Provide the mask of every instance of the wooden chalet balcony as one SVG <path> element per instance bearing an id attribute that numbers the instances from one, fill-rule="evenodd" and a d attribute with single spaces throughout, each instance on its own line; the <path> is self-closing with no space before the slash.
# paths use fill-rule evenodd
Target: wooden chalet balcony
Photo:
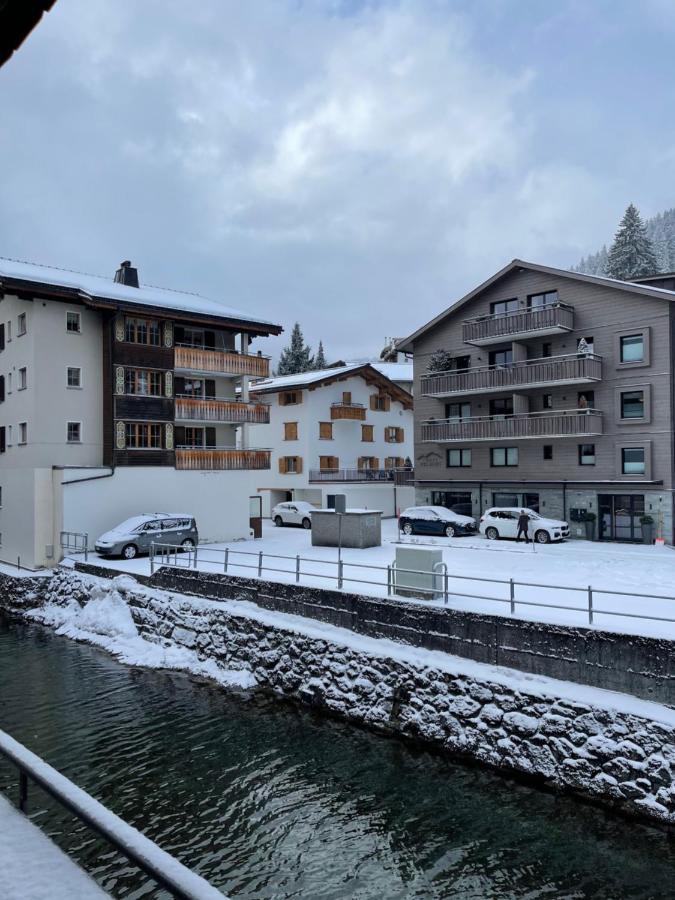
<path id="1" fill-rule="evenodd" d="M 195 373 L 219 374 L 224 375 L 249 375 L 258 378 L 264 378 L 269 376 L 269 359 L 262 356 L 187 346 L 177 345 L 175 348 L 174 369 Z"/>
<path id="2" fill-rule="evenodd" d="M 410 484 L 414 483 L 414 471 L 410 469 L 314 469 L 309 472 L 309 483 L 340 482 L 344 483 L 367 482 L 377 482 L 394 483 L 398 485 Z"/>
<path id="3" fill-rule="evenodd" d="M 502 342 L 510 339 L 522 339 L 572 331 L 574 323 L 574 308 L 566 304 L 559 303 L 530 309 L 525 308 L 511 313 L 476 317 L 463 322 L 463 342 L 479 346 Z"/>
<path id="4" fill-rule="evenodd" d="M 230 423 L 243 423 L 266 424 L 270 422 L 270 409 L 268 404 L 260 403 L 252 403 L 228 399 L 214 398 L 199 398 L 184 396 L 177 396 L 175 402 L 175 421 L 184 421 Z"/>
<path id="5" fill-rule="evenodd" d="M 331 405 L 331 420 L 351 420 L 364 421 L 366 417 L 366 411 L 365 406 L 358 404 L 336 402 Z"/>
<path id="6" fill-rule="evenodd" d="M 574 354 L 519 361 L 507 366 L 486 366 L 457 371 L 445 371 L 422 376 L 421 391 L 424 396 L 440 397 L 494 392 L 513 389 L 536 388 L 568 384 L 595 382 L 602 380 L 602 358 L 592 354 Z"/>
<path id="7" fill-rule="evenodd" d="M 258 449 L 214 448 L 191 447 L 178 447 L 175 452 L 175 464 L 177 469 L 188 470 L 264 470 L 270 468 L 271 451 Z"/>
<path id="8" fill-rule="evenodd" d="M 502 418 L 489 416 L 471 417 L 460 419 L 432 420 L 422 423 L 421 438 L 423 442 L 455 442 L 496 441 L 547 438 L 559 438 L 598 435 L 603 433 L 602 413 L 592 409 L 580 410 L 579 409 L 520 414 Z"/>

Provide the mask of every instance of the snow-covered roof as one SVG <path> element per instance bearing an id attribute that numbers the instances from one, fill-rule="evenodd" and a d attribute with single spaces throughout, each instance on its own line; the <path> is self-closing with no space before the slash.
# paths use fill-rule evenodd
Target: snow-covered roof
<path id="1" fill-rule="evenodd" d="M 376 361 L 369 363 L 377 370 L 386 377 L 395 382 L 413 382 L 413 363 L 391 363 Z"/>
<path id="2" fill-rule="evenodd" d="M 55 267 L 0 257 L 0 283 L 8 281 L 22 281 L 32 285 L 47 285 L 69 289 L 80 293 L 83 300 L 100 299 L 138 306 L 148 306 L 173 311 L 256 324 L 277 334 L 282 330 L 280 326 L 197 294 L 144 285 L 137 288 L 126 284 L 113 282 L 112 278 L 81 273 Z"/>
<path id="3" fill-rule="evenodd" d="M 397 383 L 397 379 L 391 379 L 374 364 L 368 363 L 355 363 L 319 370 L 314 370 L 292 375 L 278 376 L 258 381 L 251 385 L 251 392 L 256 393 L 270 393 L 297 388 L 302 389 L 323 383 L 328 384 L 340 379 L 349 374 L 357 374 L 375 381 L 379 379 L 381 384 L 385 384 L 392 395 L 408 408 L 412 408 L 412 395 Z"/>
<path id="4" fill-rule="evenodd" d="M 613 286 L 621 290 L 675 302 L 675 291 L 642 283 L 618 280 L 605 276 L 591 275 L 529 262 L 516 258 L 496 273 L 447 308 L 427 323 L 405 338 L 397 342 L 396 348 L 403 352 L 412 352 L 414 341 L 446 319 L 450 315 L 455 314 L 460 308 L 503 277 L 516 270 L 523 269 L 585 282 L 592 284 Z"/>

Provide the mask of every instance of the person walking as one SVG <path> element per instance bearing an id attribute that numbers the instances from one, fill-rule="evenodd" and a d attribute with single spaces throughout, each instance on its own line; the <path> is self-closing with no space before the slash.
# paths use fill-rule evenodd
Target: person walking
<path id="1" fill-rule="evenodd" d="M 529 516 L 524 509 L 522 509 L 517 521 L 517 535 L 516 542 L 520 542 L 521 534 L 524 535 L 525 540 L 528 545 L 530 541 L 528 533 L 529 523 Z"/>

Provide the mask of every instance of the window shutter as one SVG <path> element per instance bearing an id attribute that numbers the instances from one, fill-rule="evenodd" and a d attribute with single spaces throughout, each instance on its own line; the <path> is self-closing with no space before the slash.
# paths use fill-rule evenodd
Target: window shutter
<path id="1" fill-rule="evenodd" d="M 377 395 L 370 395 L 370 409 L 373 411 L 377 410 Z"/>
<path id="2" fill-rule="evenodd" d="M 402 427 L 398 427 L 400 428 L 397 428 L 397 441 L 399 442 L 403 442 L 404 438 L 404 430 Z"/>
<path id="3" fill-rule="evenodd" d="M 372 461 L 372 468 L 377 470 L 380 467 L 379 462 L 379 458 L 373 458 Z"/>
<path id="4" fill-rule="evenodd" d="M 296 474 L 301 474 L 302 472 L 302 465 L 303 461 L 301 457 L 296 457 Z"/>
<path id="5" fill-rule="evenodd" d="M 279 473 L 281 474 L 285 474 L 286 472 L 286 461 L 285 457 L 279 457 L 278 463 L 279 465 Z"/>
<path id="6" fill-rule="evenodd" d="M 343 392 L 342 397 L 342 403 L 347 405 L 352 403 L 352 396 L 351 392 Z"/>
<path id="7" fill-rule="evenodd" d="M 285 406 L 286 404 L 286 394 L 282 391 L 279 395 L 279 405 L 281 406 Z"/>

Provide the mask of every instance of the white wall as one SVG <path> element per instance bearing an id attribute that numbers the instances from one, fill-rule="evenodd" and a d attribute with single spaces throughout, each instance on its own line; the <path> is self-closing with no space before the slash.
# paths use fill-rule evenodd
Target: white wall
<path id="1" fill-rule="evenodd" d="M 242 472 L 177 471 L 171 468 L 119 467 L 111 477 L 63 485 L 63 530 L 88 533 L 92 545 L 97 537 L 130 516 L 148 512 L 172 512 L 189 513 L 196 517 L 201 541 L 220 541 L 249 537 L 249 497 L 254 494 L 253 477 L 258 473 Z"/>

